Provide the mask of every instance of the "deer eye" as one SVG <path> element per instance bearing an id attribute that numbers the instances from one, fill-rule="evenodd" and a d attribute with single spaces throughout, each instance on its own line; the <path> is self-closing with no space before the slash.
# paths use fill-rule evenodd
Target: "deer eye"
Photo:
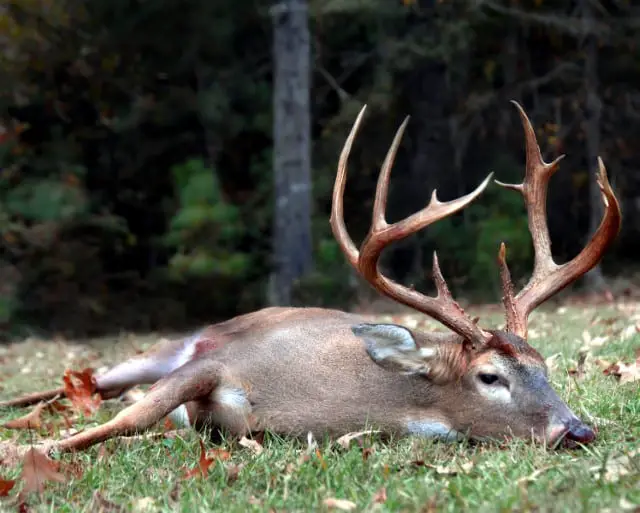
<path id="1" fill-rule="evenodd" d="M 496 374 L 482 373 L 478 375 L 478 377 L 481 382 L 487 385 L 491 385 L 496 383 L 499 379 L 499 378 Z"/>

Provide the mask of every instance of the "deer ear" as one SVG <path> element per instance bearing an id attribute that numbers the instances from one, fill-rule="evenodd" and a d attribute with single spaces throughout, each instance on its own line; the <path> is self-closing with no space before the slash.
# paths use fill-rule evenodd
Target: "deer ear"
<path id="1" fill-rule="evenodd" d="M 434 356 L 434 350 L 429 348 L 418 348 L 413 335 L 409 329 L 393 324 L 359 324 L 352 327 L 352 332 L 364 341 L 366 349 L 369 355 L 377 364 L 386 369 L 410 375 L 415 375 L 419 374 L 428 376 L 431 370 L 428 358 Z"/>

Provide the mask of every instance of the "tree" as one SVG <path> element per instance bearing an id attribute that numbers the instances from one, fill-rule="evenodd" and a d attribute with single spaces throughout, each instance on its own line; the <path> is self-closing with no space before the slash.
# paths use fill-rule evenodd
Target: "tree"
<path id="1" fill-rule="evenodd" d="M 282 0 L 271 8 L 273 27 L 274 91 L 274 116 L 273 123 L 274 151 L 273 156 L 274 178 L 274 203 L 273 250 L 274 266 L 269 300 L 271 304 L 285 305 L 290 303 L 292 286 L 296 280 L 309 271 L 312 265 L 311 206 L 310 139 L 310 37 L 308 23 L 308 5 L 306 0 Z"/>

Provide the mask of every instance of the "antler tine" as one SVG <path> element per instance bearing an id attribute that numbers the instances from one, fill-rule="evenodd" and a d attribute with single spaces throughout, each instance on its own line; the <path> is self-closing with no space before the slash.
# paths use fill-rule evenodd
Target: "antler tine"
<path id="1" fill-rule="evenodd" d="M 381 293 L 399 302 L 435 318 L 476 346 L 484 344 L 491 338 L 490 334 L 482 330 L 463 310 L 454 300 L 440 271 L 437 256 L 434 252 L 434 264 L 433 273 L 439 295 L 434 298 L 426 296 L 412 289 L 403 286 L 379 273 L 378 263 L 381 252 L 389 243 L 403 239 L 425 227 L 464 208 L 482 193 L 492 178 L 493 172 L 472 192 L 460 198 L 446 202 L 439 202 L 435 190 L 428 205 L 420 211 L 396 223 L 389 225 L 385 219 L 385 213 L 391 169 L 403 134 L 409 120 L 408 116 L 398 129 L 386 156 L 380 172 L 377 184 L 370 230 L 361 247 L 359 253 L 347 232 L 343 218 L 343 193 L 345 184 L 347 159 L 364 112 L 363 107 L 345 143 L 339 160 L 338 173 L 334 187 L 331 225 L 334 235 L 350 262 L 367 281 Z"/>
<path id="2" fill-rule="evenodd" d="M 346 180 L 346 172 L 347 164 L 351 149 L 365 112 L 367 106 L 365 104 L 360 111 L 345 142 L 339 158 L 338 167 L 332 198 L 332 207 L 330 219 L 330 224 L 335 238 L 343 252 L 352 266 L 357 268 L 359 253 L 355 245 L 349 235 L 344 222 L 343 205 L 344 192 Z"/>
<path id="3" fill-rule="evenodd" d="M 591 240 L 573 260 L 562 265 L 555 264 L 551 252 L 551 245 L 546 217 L 546 201 L 549 180 L 556 170 L 564 155 L 560 156 L 550 163 L 543 161 L 533 128 L 525 112 L 517 102 L 511 101 L 517 107 L 524 128 L 526 143 L 526 170 L 524 182 L 516 185 L 503 183 L 496 181 L 498 185 L 519 191 L 523 195 L 528 215 L 528 222 L 534 246 L 534 269 L 530 280 L 515 298 L 503 248 L 501 247 L 499 258 L 504 294 L 503 300 L 506 310 L 507 330 L 527 339 L 528 316 L 535 308 L 595 266 L 612 243 L 620 229 L 621 214 L 618 202 L 608 180 L 603 161 L 598 157 L 599 167 L 597 178 L 602 193 L 605 211 L 600 225 Z"/>

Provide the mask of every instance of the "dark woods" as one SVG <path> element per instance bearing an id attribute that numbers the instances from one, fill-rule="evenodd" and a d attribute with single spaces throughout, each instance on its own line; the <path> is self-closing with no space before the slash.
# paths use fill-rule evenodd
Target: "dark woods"
<path id="1" fill-rule="evenodd" d="M 307 30 L 273 15 L 270 2 L 205 1 L 169 2 L 11 0 L 0 8 L 1 81 L 0 206 L 0 326 L 5 336 L 35 331 L 90 335 L 125 329 L 178 329 L 262 307 L 273 297 L 273 240 L 293 240 L 275 233 L 273 214 L 278 203 L 274 175 L 274 139 L 274 112 L 280 107 L 275 90 L 278 55 L 296 42 L 296 33 L 274 45 L 275 30 Z M 390 222 L 422 208 L 435 187 L 443 200 L 471 191 L 490 170 L 501 182 L 519 182 L 524 170 L 523 135 L 511 98 L 523 103 L 536 128 L 545 158 L 568 154 L 552 182 L 547 205 L 554 253 L 560 262 L 578 253 L 602 215 L 594 179 L 595 156 L 602 155 L 623 210 L 623 227 L 616 244 L 601 265 L 605 277 L 632 271 L 640 226 L 640 140 L 640 8 L 630 1 L 544 0 L 453 2 L 362 0 L 292 2 L 307 8 L 309 40 L 307 95 L 291 88 L 290 96 L 308 99 L 311 119 L 311 206 L 297 210 L 312 217 L 299 222 L 310 230 L 311 254 L 300 256 L 302 276 L 293 283 L 292 303 L 350 307 L 368 289 L 354 278 L 331 235 L 328 219 L 337 156 L 361 104 L 370 105 L 350 161 L 345 214 L 350 231 L 358 241 L 368 227 L 377 172 L 396 128 L 408 113 L 412 117 L 391 179 Z M 455 295 L 490 301 L 499 300 L 498 247 L 505 240 L 514 279 L 528 274 L 533 257 L 523 206 L 518 196 L 493 185 L 469 209 L 386 251 L 383 264 L 391 276 L 425 290 L 431 287 L 431 254 L 437 247 L 442 269 Z M 587 284 L 603 288 L 599 274 Z M 310 175 L 300 172 L 302 186 Z"/>

